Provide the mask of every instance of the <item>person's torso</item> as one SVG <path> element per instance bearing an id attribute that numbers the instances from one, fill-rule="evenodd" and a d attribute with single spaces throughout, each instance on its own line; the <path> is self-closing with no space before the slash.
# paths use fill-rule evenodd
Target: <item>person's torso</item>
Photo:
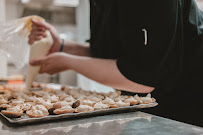
<path id="1" fill-rule="evenodd" d="M 147 8 L 150 8 L 150 6 L 155 6 L 151 2 L 142 9 L 142 5 L 140 8 L 140 15 L 134 17 L 134 13 L 131 13 L 132 19 L 145 19 L 145 22 L 139 26 L 139 29 L 135 29 L 132 33 L 135 37 L 139 39 L 133 48 L 135 54 L 134 55 L 135 62 L 144 62 L 144 57 L 151 53 L 149 49 L 142 48 L 137 44 L 143 44 L 144 40 L 144 36 L 143 29 L 147 29 L 150 31 L 156 31 L 156 27 L 163 27 L 163 31 L 157 31 L 157 33 L 162 34 L 168 34 L 169 38 L 168 42 L 172 45 L 163 53 L 166 53 L 165 57 L 166 57 L 160 65 L 161 65 L 159 70 L 164 70 L 162 86 L 161 87 L 167 94 L 176 91 L 178 87 L 184 88 L 185 83 L 188 83 L 193 74 L 190 72 L 195 70 L 194 66 L 190 66 L 190 62 L 196 60 L 197 54 L 200 53 L 202 29 L 201 25 L 202 23 L 202 17 L 201 13 L 195 5 L 193 0 L 172 0 L 166 2 L 160 3 L 160 9 L 153 9 L 152 11 L 148 12 Z M 119 17 L 118 10 L 122 10 L 122 8 L 118 9 L 117 2 L 116 0 L 103 1 L 95 0 L 90 0 L 91 14 L 91 37 L 90 42 L 92 55 L 95 57 L 111 59 L 117 59 L 120 55 L 124 55 L 129 52 L 122 53 L 125 49 L 122 44 L 123 44 L 120 39 L 125 37 L 121 37 L 119 33 L 122 32 L 119 25 Z M 170 10 L 171 7 L 175 9 L 174 12 L 170 12 L 170 15 L 175 17 L 174 22 L 170 20 L 163 21 L 162 26 L 159 26 L 162 19 L 168 19 L 163 15 L 167 14 L 168 15 L 166 10 Z M 168 8 L 167 4 L 172 4 Z M 186 76 L 189 71 L 190 76 Z M 149 34 L 148 40 L 151 40 Z M 126 46 L 128 49 L 132 46 Z M 162 42 L 161 38 L 158 42 Z M 198 81 L 194 81 L 191 83 L 195 83 Z M 179 93 L 183 92 L 181 89 Z M 130 5 L 129 8 L 133 8 Z M 194 64 L 198 64 L 196 61 Z M 138 6 L 135 6 L 136 9 Z"/>

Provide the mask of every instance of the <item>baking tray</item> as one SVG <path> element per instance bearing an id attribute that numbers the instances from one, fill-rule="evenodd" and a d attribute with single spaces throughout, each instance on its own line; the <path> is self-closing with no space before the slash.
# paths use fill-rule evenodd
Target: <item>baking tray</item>
<path id="1" fill-rule="evenodd" d="M 159 104 L 156 102 L 148 104 L 142 104 L 130 106 L 125 107 L 113 108 L 98 110 L 90 112 L 72 113 L 63 114 L 57 115 L 51 115 L 43 117 L 35 118 L 29 118 L 25 113 L 19 118 L 10 118 L 6 116 L 0 112 L 1 115 L 8 121 L 13 124 L 23 124 L 32 123 L 41 122 L 50 121 L 66 119 L 71 118 L 71 119 L 75 119 L 79 117 L 85 117 L 98 116 L 104 114 L 110 114 L 114 112 L 115 113 L 120 113 L 124 111 L 129 111 L 129 112 L 137 109 L 144 108 L 149 108 L 157 106 Z"/>

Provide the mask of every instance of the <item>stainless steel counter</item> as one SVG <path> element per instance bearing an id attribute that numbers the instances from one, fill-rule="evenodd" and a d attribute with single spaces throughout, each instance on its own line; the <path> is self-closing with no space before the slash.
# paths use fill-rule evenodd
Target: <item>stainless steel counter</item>
<path id="1" fill-rule="evenodd" d="M 14 126 L 7 123 L 0 115 L 0 135 L 68 135 L 66 134 L 75 135 L 137 135 L 135 134 L 142 135 L 203 135 L 203 128 L 194 126 L 171 120 L 148 114 L 139 111 L 137 112 L 123 113 L 110 115 L 79 119 L 75 120 L 60 121 L 54 122 L 49 122 L 45 123 L 28 125 L 20 126 Z"/>

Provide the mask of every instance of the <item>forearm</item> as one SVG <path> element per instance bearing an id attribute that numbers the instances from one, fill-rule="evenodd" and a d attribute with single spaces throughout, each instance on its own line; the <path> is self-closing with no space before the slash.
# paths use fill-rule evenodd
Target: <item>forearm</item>
<path id="1" fill-rule="evenodd" d="M 73 55 L 84 56 L 90 56 L 90 48 L 88 43 L 80 43 L 73 41 L 67 40 L 66 42 L 65 40 L 63 52 L 68 53 Z"/>
<path id="2" fill-rule="evenodd" d="M 70 67 L 77 72 L 91 79 L 108 86 L 112 87 L 116 89 L 125 90 L 130 92 L 141 93 L 148 93 L 152 91 L 153 91 L 154 88 L 152 87 L 142 85 L 131 81 L 126 78 L 122 75 L 118 69 L 116 64 L 116 60 L 99 59 L 95 58 L 88 57 L 72 56 L 72 57 L 69 61 Z"/>

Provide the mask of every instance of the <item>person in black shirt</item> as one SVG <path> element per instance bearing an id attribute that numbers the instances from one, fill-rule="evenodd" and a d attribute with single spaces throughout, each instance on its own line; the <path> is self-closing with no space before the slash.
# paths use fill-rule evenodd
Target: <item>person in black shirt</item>
<path id="1" fill-rule="evenodd" d="M 44 31 L 49 29 L 55 42 L 50 51 L 50 55 L 34 60 L 30 61 L 30 64 L 42 66 L 40 73 L 45 73 L 54 74 L 66 70 L 71 69 L 76 71 L 91 79 L 114 88 L 134 93 L 147 93 L 152 92 L 153 96 L 157 99 L 159 105 L 155 108 L 143 110 L 153 114 L 185 122 L 201 126 L 203 126 L 203 121 L 202 117 L 203 111 L 202 107 L 203 103 L 201 99 L 203 92 L 201 84 L 201 77 L 203 74 L 203 49 L 202 51 L 203 13 L 198 8 L 194 0 L 159 0 L 153 1 L 145 0 L 137 1 L 131 0 L 127 1 L 117 0 L 90 0 L 90 20 L 91 36 L 88 44 L 83 45 L 79 43 L 71 41 L 66 41 L 63 50 L 64 53 L 56 53 L 60 50 L 62 42 L 53 26 L 45 22 L 40 22 L 32 19 L 33 28 L 29 37 L 29 45 L 46 36 Z"/>

